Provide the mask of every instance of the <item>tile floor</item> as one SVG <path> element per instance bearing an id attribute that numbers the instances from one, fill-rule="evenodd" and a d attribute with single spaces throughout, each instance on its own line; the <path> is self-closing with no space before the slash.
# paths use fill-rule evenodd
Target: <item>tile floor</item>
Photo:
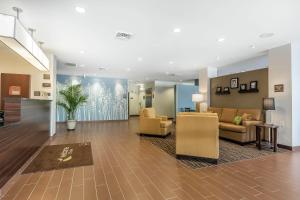
<path id="1" fill-rule="evenodd" d="M 36 173 L 16 176 L 7 193 L 2 199 L 7 200 L 41 200 L 83 200 L 117 200 L 121 199 L 132 200 L 192 200 L 217 200 L 237 199 L 286 200 L 300 199 L 300 152 L 290 152 L 277 154 L 254 160 L 247 160 L 213 167 L 203 168 L 195 170 L 187 168 L 158 148 L 145 141 L 140 140 L 136 134 L 138 129 L 138 122 L 136 117 L 128 121 L 114 122 L 80 123 L 75 132 L 67 132 L 62 124 L 58 124 L 58 133 L 47 144 L 58 144 L 91 141 L 94 161 L 94 165 L 74 168 Z"/>

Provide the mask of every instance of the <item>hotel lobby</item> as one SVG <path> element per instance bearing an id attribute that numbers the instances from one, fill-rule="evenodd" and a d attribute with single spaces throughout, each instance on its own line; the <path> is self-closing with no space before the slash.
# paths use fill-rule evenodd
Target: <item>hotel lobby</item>
<path id="1" fill-rule="evenodd" d="M 300 29 L 298 25 L 300 2 L 293 0 L 280 1 L 262 0 L 243 1 L 195 0 L 185 2 L 177 0 L 152 1 L 148 0 L 74 1 L 2 0 L 0 4 L 0 200 L 185 200 L 298 200 L 300 195 L 300 99 L 298 78 L 300 74 Z"/>

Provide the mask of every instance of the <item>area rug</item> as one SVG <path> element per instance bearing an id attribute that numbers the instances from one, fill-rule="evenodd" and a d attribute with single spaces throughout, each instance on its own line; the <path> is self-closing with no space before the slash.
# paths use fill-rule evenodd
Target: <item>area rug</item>
<path id="1" fill-rule="evenodd" d="M 93 165 L 93 160 L 91 146 L 92 145 L 88 142 L 84 143 L 77 143 L 69 144 L 55 145 L 51 145 L 45 146 L 29 165 L 23 172 L 23 174 L 35 172 L 67 168 L 74 167 L 89 165 Z"/>
<path id="2" fill-rule="evenodd" d="M 236 144 L 232 142 L 220 139 L 219 147 L 220 149 L 220 157 L 218 161 L 218 165 L 237 161 L 249 159 L 253 159 L 269 155 L 275 154 L 271 148 L 267 147 L 260 150 L 257 149 L 255 143 L 248 144 L 243 146 Z M 165 138 L 145 136 L 141 136 L 141 139 L 149 142 L 167 153 L 171 156 L 176 158 L 176 137 L 174 133 Z M 194 168 L 198 168 L 216 165 L 204 159 L 196 158 L 185 157 L 178 160 L 188 167 Z M 287 150 L 279 148 L 276 153 L 286 152 Z"/>

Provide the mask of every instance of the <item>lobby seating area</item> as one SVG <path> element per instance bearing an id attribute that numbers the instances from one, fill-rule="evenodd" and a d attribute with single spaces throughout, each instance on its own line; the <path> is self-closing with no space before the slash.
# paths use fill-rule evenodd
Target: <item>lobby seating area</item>
<path id="1" fill-rule="evenodd" d="M 218 113 L 219 121 L 220 137 L 223 138 L 227 139 L 243 144 L 251 142 L 255 142 L 255 138 L 256 132 L 255 125 L 263 123 L 262 118 L 262 111 L 259 109 L 244 109 L 240 108 L 236 109 L 232 108 L 221 108 L 209 107 L 208 112 Z M 236 116 L 240 116 L 242 120 L 240 123 L 236 124 L 234 123 L 234 119 Z"/>
<path id="2" fill-rule="evenodd" d="M 168 120 L 168 117 L 166 116 L 157 116 L 154 108 L 145 108 L 140 111 L 140 117 L 139 115 L 140 120 L 139 125 L 140 130 L 139 131 L 140 134 L 152 135 L 161 136 L 165 136 L 171 133 L 171 129 L 172 121 Z"/>
<path id="3" fill-rule="evenodd" d="M 199 113 L 195 114 L 185 113 L 179 113 L 176 118 L 176 156 L 189 156 L 206 158 L 210 158 L 216 160 L 219 158 L 219 134 L 218 119 L 217 114 L 211 113 Z"/>

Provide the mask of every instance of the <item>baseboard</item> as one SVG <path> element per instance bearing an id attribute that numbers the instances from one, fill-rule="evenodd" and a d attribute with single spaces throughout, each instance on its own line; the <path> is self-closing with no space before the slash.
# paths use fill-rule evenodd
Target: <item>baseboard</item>
<path id="1" fill-rule="evenodd" d="M 278 144 L 278 147 L 281 148 L 286 149 L 292 151 L 300 151 L 300 146 L 294 146 L 294 147 L 286 145 L 280 144 Z"/>

